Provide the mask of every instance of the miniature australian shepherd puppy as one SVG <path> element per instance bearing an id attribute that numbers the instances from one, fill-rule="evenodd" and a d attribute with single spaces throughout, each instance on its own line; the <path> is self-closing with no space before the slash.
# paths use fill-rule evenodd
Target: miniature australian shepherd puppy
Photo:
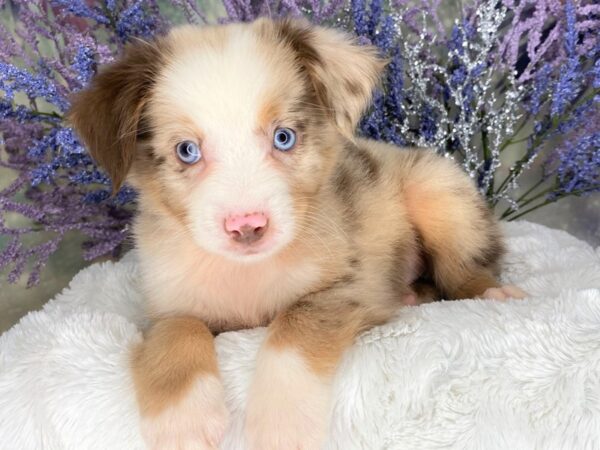
<path id="1" fill-rule="evenodd" d="M 145 440 L 152 449 L 217 449 L 228 420 L 212 336 L 222 331 L 268 325 L 248 395 L 245 429 L 246 446 L 251 450 L 318 450 L 326 436 L 330 407 L 330 385 L 339 360 L 358 334 L 390 319 L 402 304 L 416 304 L 434 292 L 445 299 L 523 297 L 517 287 L 500 285 L 496 277 L 503 246 L 499 227 L 471 181 L 454 162 L 427 150 L 405 149 L 354 137 L 356 125 L 385 66 L 374 47 L 361 46 L 343 33 L 293 20 L 260 20 L 253 23 L 208 27 L 181 27 L 152 42 L 134 42 L 115 63 L 103 68 L 87 88 L 74 97 L 70 120 L 98 163 L 108 171 L 116 190 L 126 178 L 139 192 L 139 211 L 134 228 L 148 310 L 153 320 L 142 344 L 133 350 L 132 369 Z"/>

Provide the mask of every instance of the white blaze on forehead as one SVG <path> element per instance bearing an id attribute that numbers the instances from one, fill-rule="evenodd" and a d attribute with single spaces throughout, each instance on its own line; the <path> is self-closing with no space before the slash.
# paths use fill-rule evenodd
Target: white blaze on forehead
<path id="1" fill-rule="evenodd" d="M 183 29 L 181 33 L 189 34 L 191 41 L 182 48 L 175 47 L 173 57 L 165 68 L 157 85 L 157 96 L 160 100 L 175 105 L 181 113 L 193 121 L 197 127 L 212 138 L 220 140 L 217 144 L 227 144 L 228 140 L 235 141 L 235 136 L 230 131 L 237 128 L 242 134 L 256 129 L 258 113 L 273 82 L 268 58 L 261 49 L 257 38 L 249 27 L 227 27 L 227 34 L 223 35 L 222 45 L 202 45 L 202 30 Z"/>

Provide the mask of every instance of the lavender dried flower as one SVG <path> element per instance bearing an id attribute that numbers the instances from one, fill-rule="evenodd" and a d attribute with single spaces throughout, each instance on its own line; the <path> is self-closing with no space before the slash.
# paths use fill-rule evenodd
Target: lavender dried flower
<path id="1" fill-rule="evenodd" d="M 158 5 L 153 1 L 132 0 L 105 2 L 50 0 L 36 0 L 29 2 L 2 4 L 3 11 L 11 10 L 15 19 L 14 27 L 0 23 L 0 90 L 3 94 L 0 100 L 0 166 L 14 170 L 15 180 L 0 192 L 0 234 L 11 238 L 0 252 L 0 267 L 9 270 L 8 281 L 15 282 L 30 265 L 28 285 L 37 284 L 42 268 L 68 232 L 77 231 L 88 237 L 83 254 L 87 260 L 109 253 L 117 254 L 128 235 L 134 197 L 133 191 L 126 186 L 114 199 L 109 196 L 110 184 L 108 179 L 95 165 L 63 118 L 69 107 L 69 95 L 87 84 L 100 64 L 110 61 L 123 45 L 132 37 L 150 37 L 167 28 L 158 13 Z M 28 247 L 23 237 L 42 232 L 47 241 Z M 18 215 L 24 225 L 15 225 L 6 221 L 9 215 Z"/>

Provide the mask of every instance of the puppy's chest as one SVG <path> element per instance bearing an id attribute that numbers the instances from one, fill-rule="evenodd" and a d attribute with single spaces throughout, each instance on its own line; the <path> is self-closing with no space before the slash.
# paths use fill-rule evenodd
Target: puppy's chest
<path id="1" fill-rule="evenodd" d="M 190 275 L 176 278 L 164 288 L 171 293 L 165 292 L 166 298 L 157 298 L 153 295 L 152 307 L 155 311 L 164 314 L 191 314 L 204 320 L 211 329 L 218 332 L 265 325 L 280 311 L 310 291 L 321 282 L 321 270 L 318 265 L 310 261 L 298 261 L 290 265 L 267 264 L 258 266 L 210 265 L 196 269 Z"/>

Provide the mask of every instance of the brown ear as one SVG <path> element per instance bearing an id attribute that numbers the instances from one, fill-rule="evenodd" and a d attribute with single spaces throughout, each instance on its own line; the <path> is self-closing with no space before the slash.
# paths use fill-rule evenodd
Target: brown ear
<path id="1" fill-rule="evenodd" d="M 121 57 L 115 62 L 101 69 L 88 86 L 73 97 L 68 119 L 98 164 L 106 170 L 111 178 L 114 193 L 120 188 L 132 164 L 138 136 L 143 131 L 138 128 L 143 108 L 146 103 L 164 55 L 164 46 L 159 42 L 150 43 L 139 41 L 128 46 Z"/>
<path id="2" fill-rule="evenodd" d="M 300 63 L 308 72 L 320 102 L 330 111 L 337 126 L 347 137 L 352 137 L 360 117 L 371 100 L 373 89 L 380 79 L 381 74 L 388 61 L 379 57 L 377 48 L 373 46 L 360 45 L 351 37 L 337 30 L 311 25 L 304 20 L 286 19 L 274 23 L 276 36 L 293 49 Z"/>

